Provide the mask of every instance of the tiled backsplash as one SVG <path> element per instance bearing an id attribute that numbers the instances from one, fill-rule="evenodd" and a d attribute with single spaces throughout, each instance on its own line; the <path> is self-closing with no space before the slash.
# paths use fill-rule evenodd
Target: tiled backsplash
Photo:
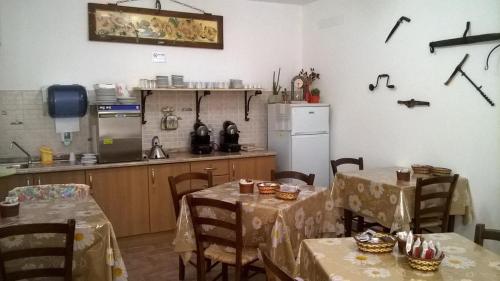
<path id="1" fill-rule="evenodd" d="M 44 145 L 50 146 L 56 154 L 66 154 L 70 152 L 81 153 L 89 151 L 88 114 L 80 119 L 80 132 L 74 133 L 72 143 L 68 147 L 64 146 L 60 140 L 60 135 L 55 132 L 54 120 L 44 113 L 41 91 L 0 91 L 0 158 L 24 156 L 17 148 L 10 149 L 11 140 L 17 142 L 33 155 L 39 155 L 39 146 Z M 151 140 L 153 136 L 159 136 L 162 146 L 167 149 L 185 149 L 189 148 L 190 135 L 195 121 L 195 100 L 194 93 L 174 92 L 167 93 L 155 93 L 148 97 L 146 104 L 146 116 L 147 124 L 143 125 L 143 150 L 151 148 Z M 268 93 L 253 98 L 250 107 L 250 121 L 244 122 L 244 94 L 235 92 L 225 93 L 214 92 L 209 96 L 204 97 L 202 101 L 200 119 L 213 130 L 212 139 L 218 142 L 219 133 L 225 120 L 230 120 L 236 123 L 240 131 L 240 144 L 254 144 L 261 147 L 267 147 L 267 101 Z M 175 114 L 182 118 L 179 122 L 179 129 L 171 131 L 161 131 L 160 126 L 160 121 L 163 115 L 160 109 L 166 106 L 170 106 L 176 109 Z M 95 99 L 93 92 L 89 90 L 89 100 L 92 104 Z"/>

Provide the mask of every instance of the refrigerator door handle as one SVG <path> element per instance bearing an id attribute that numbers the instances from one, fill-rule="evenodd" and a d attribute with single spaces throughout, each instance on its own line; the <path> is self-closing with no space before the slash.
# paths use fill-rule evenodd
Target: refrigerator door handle
<path id="1" fill-rule="evenodd" d="M 311 135 L 324 134 L 328 134 L 328 131 L 318 131 L 314 132 L 297 132 L 291 134 L 293 135 Z"/>

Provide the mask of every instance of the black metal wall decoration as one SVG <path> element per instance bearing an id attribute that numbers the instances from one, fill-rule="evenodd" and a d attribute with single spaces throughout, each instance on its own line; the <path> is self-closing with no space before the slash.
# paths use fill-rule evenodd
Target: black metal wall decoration
<path id="1" fill-rule="evenodd" d="M 378 74 L 377 80 L 375 85 L 371 84 L 369 86 L 369 90 L 372 91 L 378 86 L 379 80 L 383 78 L 387 78 L 386 83 L 386 87 L 392 89 L 396 88 L 395 87 L 394 85 L 390 84 L 389 83 L 390 76 L 387 74 L 380 74 L 379 76 Z"/>
<path id="2" fill-rule="evenodd" d="M 499 45 L 495 46 L 489 53 L 487 57 L 485 68 L 485 70 L 488 70 L 489 66 L 489 59 L 494 50 L 500 47 L 500 43 Z"/>
<path id="3" fill-rule="evenodd" d="M 462 69 L 462 67 L 469 55 L 470 54 L 466 54 L 460 63 L 458 64 L 453 72 L 449 78 L 444 84 L 448 86 L 457 73 L 461 73 L 476 89 L 491 106 L 495 105 L 491 99 L 481 90 L 482 86 L 477 86 Z"/>
<path id="4" fill-rule="evenodd" d="M 247 116 L 249 116 L 250 104 L 251 99 L 255 96 L 263 94 L 262 93 L 262 91 L 258 90 L 256 91 L 255 91 L 254 95 L 250 95 L 248 98 L 248 94 L 246 90 L 244 93 L 245 103 L 245 121 L 249 121 L 251 119 Z"/>
<path id="5" fill-rule="evenodd" d="M 500 40 L 500 33 L 493 33 L 471 36 L 466 36 L 470 28 L 470 22 L 468 21 L 466 25 L 466 29 L 462 37 L 438 41 L 430 42 L 429 45 L 431 53 L 434 53 L 434 49 L 437 47 L 442 47 L 460 45 L 470 44 L 475 43 L 491 41 Z"/>
<path id="6" fill-rule="evenodd" d="M 430 106 L 430 102 L 424 101 L 419 101 L 414 99 L 410 99 L 410 100 L 403 101 L 399 100 L 397 102 L 398 104 L 402 104 L 407 106 L 408 108 L 412 108 L 416 106 Z"/>
<path id="7" fill-rule="evenodd" d="M 395 25 L 390 32 L 385 41 L 386 44 L 392 36 L 394 32 L 398 29 L 399 25 L 404 21 L 409 22 L 411 22 L 411 19 L 407 17 L 403 16 L 399 18 Z"/>

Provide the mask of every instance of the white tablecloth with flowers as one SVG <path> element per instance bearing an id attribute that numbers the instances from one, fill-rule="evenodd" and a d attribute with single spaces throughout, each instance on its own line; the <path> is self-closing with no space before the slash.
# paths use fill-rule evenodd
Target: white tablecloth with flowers
<path id="1" fill-rule="evenodd" d="M 440 233 L 424 235 L 427 240 L 439 241 L 446 256 L 437 272 L 424 272 L 413 269 L 409 266 L 406 256 L 400 254 L 396 246 L 392 253 L 382 254 L 370 254 L 359 251 L 353 238 L 335 238 L 313 239 L 304 240 L 300 247 L 300 254 L 298 260 L 298 275 L 306 281 L 386 280 L 391 281 L 407 280 L 412 281 L 485 281 L 500 280 L 500 256 L 455 233 Z"/>
<path id="2" fill-rule="evenodd" d="M 384 226 L 389 228 L 393 231 L 402 229 L 409 230 L 414 210 L 414 202 L 417 177 L 427 178 L 429 175 L 412 174 L 410 181 L 398 181 L 396 175 L 396 171 L 403 168 L 395 167 L 388 167 L 386 168 L 370 169 L 358 171 L 338 172 L 335 178 L 332 190 L 332 198 L 334 199 L 335 207 L 345 209 L 375 221 Z M 468 223 L 473 215 L 472 203 L 468 180 L 463 177 L 459 177 L 452 199 L 450 210 L 450 215 L 459 215 L 463 216 L 463 223 Z M 434 185 L 435 188 L 444 190 L 444 186 Z"/>
<path id="3" fill-rule="evenodd" d="M 127 274 L 111 223 L 104 214 L 93 198 L 89 197 L 84 198 L 66 199 L 36 200 L 21 202 L 19 216 L 1 219 L 0 228 L 14 225 L 34 223 L 63 223 L 72 218 L 76 220 L 73 266 L 73 280 L 77 281 L 90 280 L 122 281 L 127 280 Z M 33 235 L 21 235 L 0 239 L 0 247 L 3 253 L 14 249 L 21 249 L 25 247 L 50 246 L 60 246 L 64 238 L 58 234 L 37 234 Z M 46 266 L 62 266 L 63 259 L 41 257 L 35 258 L 14 260 L 6 264 L 7 272 L 22 268 L 27 269 L 40 268 Z M 107 251 L 112 252 L 113 258 L 107 259 Z"/>
<path id="4" fill-rule="evenodd" d="M 335 219 L 339 216 L 334 214 L 333 202 L 330 198 L 330 190 L 325 187 L 302 186 L 298 199 L 294 201 L 289 201 L 278 199 L 273 195 L 265 195 L 259 194 L 256 187 L 253 194 L 240 194 L 237 182 L 224 184 L 193 193 L 194 197 L 213 198 L 232 203 L 241 200 L 243 209 L 242 216 L 244 247 L 257 247 L 261 243 L 266 243 L 271 246 L 271 257 L 275 262 L 293 272 L 295 268 L 295 261 L 300 243 L 303 239 L 319 237 L 323 232 L 335 232 Z M 181 209 L 177 225 L 177 233 L 174 243 L 176 252 L 182 253 L 185 261 L 189 260 L 192 251 L 196 250 L 196 244 L 190 215 L 186 200 L 182 198 Z M 227 213 L 216 208 L 206 207 L 200 210 L 199 215 L 234 222 L 235 217 L 230 217 Z M 203 229 L 217 235 L 226 235 L 222 229 L 207 229 Z"/>

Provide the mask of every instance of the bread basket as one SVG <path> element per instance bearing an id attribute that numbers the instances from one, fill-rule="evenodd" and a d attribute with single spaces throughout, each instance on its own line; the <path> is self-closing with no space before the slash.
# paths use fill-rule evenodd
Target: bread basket
<path id="1" fill-rule="evenodd" d="M 434 271 L 438 270 L 441 263 L 445 256 L 444 253 L 437 259 L 425 259 L 413 257 L 407 253 L 408 262 L 410 266 L 411 267 L 418 270 L 423 271 Z"/>
<path id="2" fill-rule="evenodd" d="M 288 200 L 297 200 L 300 190 L 292 191 L 284 191 L 277 189 L 275 191 L 275 197 L 279 199 Z"/>
<path id="3" fill-rule="evenodd" d="M 421 165 L 415 164 L 413 165 L 412 166 L 413 172 L 416 174 L 430 174 L 431 172 L 432 166 L 426 165 Z"/>
<path id="4" fill-rule="evenodd" d="M 275 182 L 262 182 L 257 184 L 258 189 L 260 194 L 273 194 L 277 191 L 276 190 L 280 188 L 280 184 Z"/>
<path id="5" fill-rule="evenodd" d="M 392 252 L 396 242 L 397 242 L 395 238 L 390 235 L 382 233 L 377 233 L 374 237 L 378 238 L 382 238 L 387 237 L 390 242 L 388 241 L 382 241 L 378 243 L 369 242 L 365 241 L 361 241 L 355 236 L 353 237 L 355 240 L 359 250 L 365 252 L 378 254 L 381 253 L 387 253 Z"/>

